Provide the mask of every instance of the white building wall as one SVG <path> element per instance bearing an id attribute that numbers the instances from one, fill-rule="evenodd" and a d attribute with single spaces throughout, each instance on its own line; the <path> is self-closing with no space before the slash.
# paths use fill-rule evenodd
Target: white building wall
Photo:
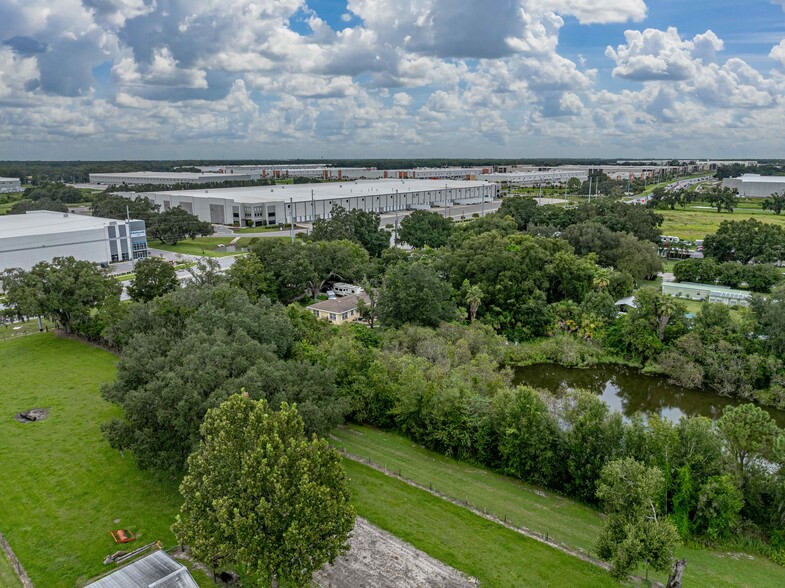
<path id="1" fill-rule="evenodd" d="M 0 193 L 18 192 L 22 191 L 21 182 L 18 178 L 0 178 Z"/>
<path id="2" fill-rule="evenodd" d="M 740 196 L 745 197 L 766 198 L 776 193 L 782 193 L 785 189 L 785 177 L 780 181 L 745 181 L 744 177 L 739 178 L 728 178 L 723 180 L 723 186 L 737 189 Z"/>
<path id="3" fill-rule="evenodd" d="M 56 257 L 72 256 L 78 259 L 98 263 L 110 263 L 109 243 L 105 227 L 80 231 L 70 231 L 56 234 L 34 235 L 4 238 L 0 237 L 0 270 L 15 268 L 30 269 L 37 263 L 44 261 L 49 262 Z"/>
<path id="4" fill-rule="evenodd" d="M 120 193 L 126 197 L 147 197 L 160 205 L 161 210 L 181 206 L 204 221 L 213 222 L 210 205 L 223 207 L 225 223 L 229 225 L 236 221 L 245 226 L 247 222 L 279 224 L 288 223 L 292 217 L 297 222 L 307 222 L 319 218 L 329 218 L 332 208 L 337 205 L 349 210 L 359 209 L 364 211 L 381 213 L 406 209 L 439 207 L 492 201 L 498 197 L 499 184 L 484 183 L 477 186 L 464 188 L 446 187 L 434 181 L 433 189 L 410 192 L 381 192 L 377 194 L 360 194 L 355 196 L 349 193 L 336 197 L 319 198 L 289 202 L 283 199 L 266 202 L 237 202 L 230 198 L 205 197 L 194 194 L 172 192 L 166 193 Z M 240 216 L 233 216 L 236 208 Z"/>

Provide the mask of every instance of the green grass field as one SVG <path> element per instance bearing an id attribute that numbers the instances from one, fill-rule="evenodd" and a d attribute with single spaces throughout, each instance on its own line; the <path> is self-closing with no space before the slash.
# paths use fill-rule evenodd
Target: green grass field
<path id="1" fill-rule="evenodd" d="M 71 587 L 107 570 L 102 562 L 105 556 L 119 549 L 108 534 L 111 529 L 127 528 L 138 534 L 134 547 L 159 539 L 167 546 L 173 545 L 174 539 L 170 529 L 181 500 L 175 482 L 162 480 L 138 469 L 130 455 L 123 457 L 109 446 L 101 435 L 100 424 L 119 413 L 119 409 L 99 398 L 98 385 L 114 378 L 116 357 L 108 352 L 74 341 L 43 333 L 0 343 L 0 521 L 0 526 L 37 587 Z M 30 408 L 49 408 L 51 413 L 46 421 L 24 424 L 13 419 L 13 415 Z"/>
<path id="2" fill-rule="evenodd" d="M 217 245 L 227 245 L 235 238 L 231 237 L 198 237 L 195 239 L 187 239 L 179 242 L 175 245 L 168 245 L 156 240 L 149 241 L 148 245 L 152 248 L 188 255 L 208 256 L 217 257 L 226 256 L 236 254 L 230 252 L 220 251 L 216 251 Z"/>
<path id="3" fill-rule="evenodd" d="M 6 556 L 4 552 L 0 549 L 0 588 L 22 588 L 22 583 L 18 578 L 9 560 Z"/>
<path id="4" fill-rule="evenodd" d="M 372 523 L 392 533 L 439 560 L 455 568 L 479 579 L 483 588 L 521 586 L 549 587 L 610 586 L 618 585 L 604 570 L 484 519 L 460 507 L 350 460 L 343 461 L 351 479 L 352 501 L 358 513 Z"/>
<path id="5" fill-rule="evenodd" d="M 508 521 L 543 534 L 569 547 L 589 551 L 594 548 L 602 524 L 599 512 L 557 494 L 527 485 L 511 478 L 494 473 L 486 469 L 459 462 L 422 448 L 401 436 L 369 428 L 352 425 L 335 430 L 335 445 L 362 457 L 369 457 L 372 461 L 423 485 L 433 484 L 434 488 L 452 497 L 469 503 L 501 518 L 506 515 Z M 777 587 L 785 585 L 785 568 L 757 555 L 735 554 L 683 547 L 678 548 L 677 555 L 686 558 L 688 563 L 684 581 L 685 588 L 754 586 L 759 587 Z M 664 574 L 650 574 L 650 577 L 663 582 L 667 579 Z M 390 484 L 400 482 L 388 477 Z"/>
<path id="6" fill-rule="evenodd" d="M 269 227 L 264 226 L 252 227 L 234 228 L 232 229 L 234 233 L 239 234 L 251 233 L 255 233 L 276 232 L 282 230 L 277 225 Z M 283 230 L 288 230 L 289 226 L 287 224 Z M 297 228 L 297 225 L 294 226 Z"/>
<path id="7" fill-rule="evenodd" d="M 690 240 L 703 239 L 708 234 L 716 232 L 722 222 L 727 220 L 738 221 L 753 218 L 760 221 L 779 225 L 785 228 L 785 215 L 776 215 L 769 211 L 761 210 L 759 202 L 744 201 L 731 213 L 724 212 L 720 213 L 713 209 L 694 207 L 709 205 L 697 203 L 682 210 L 678 207 L 673 210 L 656 210 L 657 214 L 662 215 L 665 219 L 661 228 L 662 234 L 671 235 Z"/>

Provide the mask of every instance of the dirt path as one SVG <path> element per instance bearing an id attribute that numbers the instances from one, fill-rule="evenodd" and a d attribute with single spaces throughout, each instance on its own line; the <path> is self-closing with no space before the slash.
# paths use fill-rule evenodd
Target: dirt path
<path id="1" fill-rule="evenodd" d="M 313 576 L 314 583 L 321 588 L 355 588 L 359 586 L 372 586 L 376 588 L 474 588 L 479 585 L 477 579 L 471 578 L 423 552 L 395 536 L 372 525 L 367 521 L 358 517 L 349 542 L 351 548 L 347 554 L 338 558 L 332 566 L 326 566 Z"/>

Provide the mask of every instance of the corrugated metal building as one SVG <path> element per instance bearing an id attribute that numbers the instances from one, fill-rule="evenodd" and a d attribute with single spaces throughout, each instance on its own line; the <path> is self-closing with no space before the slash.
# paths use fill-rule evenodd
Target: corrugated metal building
<path id="1" fill-rule="evenodd" d="M 148 254 L 145 223 L 141 220 L 119 220 L 48 211 L 30 211 L 25 214 L 0 216 L 0 271 L 11 268 L 29 269 L 41 261 L 51 262 L 52 258 L 72 256 L 77 259 L 101 264 L 145 258 Z"/>
<path id="2" fill-rule="evenodd" d="M 86 586 L 85 588 L 199 588 L 197 584 L 185 566 L 178 562 L 162 551 L 157 551 L 149 555 L 120 568 L 108 575 Z"/>

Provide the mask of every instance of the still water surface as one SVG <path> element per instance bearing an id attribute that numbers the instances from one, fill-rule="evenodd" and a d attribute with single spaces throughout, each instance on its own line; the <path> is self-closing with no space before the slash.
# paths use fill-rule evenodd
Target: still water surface
<path id="1" fill-rule="evenodd" d="M 648 415 L 655 414 L 676 422 L 683 416 L 701 415 L 714 419 L 718 419 L 726 405 L 739 405 L 739 401 L 703 391 L 686 389 L 669 384 L 665 378 L 643 375 L 638 370 L 622 366 L 608 365 L 585 369 L 568 368 L 551 364 L 539 364 L 515 368 L 514 382 L 557 393 L 579 388 L 598 394 L 608 406 L 628 417 L 638 411 Z M 785 425 L 785 411 L 766 408 L 781 428 Z"/>

